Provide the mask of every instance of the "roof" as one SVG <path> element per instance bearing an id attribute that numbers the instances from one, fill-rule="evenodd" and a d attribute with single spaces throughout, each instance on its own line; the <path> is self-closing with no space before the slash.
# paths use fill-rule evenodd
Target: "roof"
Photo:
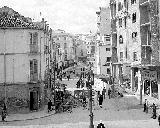
<path id="1" fill-rule="evenodd" d="M 32 19 L 28 17 L 25 17 L 21 15 L 17 12 L 13 10 L 13 9 L 6 6 L 5 6 L 1 8 L 0 9 L 0 28 L 20 28 L 35 29 L 43 29 L 43 25 L 42 22 L 32 22 Z"/>

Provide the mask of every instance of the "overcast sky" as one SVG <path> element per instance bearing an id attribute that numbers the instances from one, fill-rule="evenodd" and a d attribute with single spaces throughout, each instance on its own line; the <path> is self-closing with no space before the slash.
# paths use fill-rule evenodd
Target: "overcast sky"
<path id="1" fill-rule="evenodd" d="M 13 8 L 13 9 L 26 17 L 29 17 L 36 20 L 41 18 L 40 17 L 40 13 L 41 11 L 41 16 L 45 18 L 53 30 L 58 29 L 62 29 L 66 31 L 67 32 L 75 34 L 76 33 L 88 33 L 91 31 L 90 30 L 95 33 L 97 24 L 96 23 L 96 11 L 98 11 L 100 6 L 108 6 L 109 0 L 1 0 L 0 5 L 0 7 L 7 6 Z"/>

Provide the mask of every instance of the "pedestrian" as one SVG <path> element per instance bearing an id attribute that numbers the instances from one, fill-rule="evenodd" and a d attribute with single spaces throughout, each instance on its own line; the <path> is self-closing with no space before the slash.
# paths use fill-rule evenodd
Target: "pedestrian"
<path id="1" fill-rule="evenodd" d="M 111 89 L 109 87 L 108 92 L 109 100 L 111 97 Z"/>
<path id="2" fill-rule="evenodd" d="M 160 127 L 160 114 L 158 117 L 158 122 Z"/>
<path id="3" fill-rule="evenodd" d="M 86 109 L 86 98 L 84 94 L 83 99 L 83 109 Z"/>
<path id="4" fill-rule="evenodd" d="M 102 94 L 105 100 L 105 96 L 106 90 L 104 86 L 102 93 Z"/>
<path id="5" fill-rule="evenodd" d="M 146 112 L 146 106 L 147 100 L 146 98 L 144 104 L 144 108 L 143 112 Z"/>
<path id="6" fill-rule="evenodd" d="M 156 119 L 157 115 L 156 114 L 156 106 L 153 102 L 152 108 L 153 106 L 153 114 L 151 118 Z"/>
<path id="7" fill-rule="evenodd" d="M 102 120 L 100 120 L 100 122 L 97 127 L 98 128 L 105 128 L 104 123 L 103 125 Z"/>
<path id="8" fill-rule="evenodd" d="M 7 109 L 5 104 L 4 104 L 1 115 L 2 119 L 3 123 L 4 122 L 7 114 Z"/>
<path id="9" fill-rule="evenodd" d="M 103 96 L 104 95 L 100 94 L 99 99 L 99 105 L 102 109 L 103 100 Z"/>
<path id="10" fill-rule="evenodd" d="M 52 103 L 50 99 L 49 98 L 48 105 L 48 113 L 51 111 Z"/>
<path id="11" fill-rule="evenodd" d="M 148 101 L 146 101 L 146 113 L 148 113 Z"/>

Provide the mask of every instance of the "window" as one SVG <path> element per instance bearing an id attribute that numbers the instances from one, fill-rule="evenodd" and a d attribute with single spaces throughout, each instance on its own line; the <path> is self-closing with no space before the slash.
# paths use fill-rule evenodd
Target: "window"
<path id="1" fill-rule="evenodd" d="M 131 4 L 135 4 L 136 2 L 136 0 L 131 0 Z"/>
<path id="2" fill-rule="evenodd" d="M 128 1 L 126 0 L 124 0 L 124 6 L 128 11 Z"/>
<path id="3" fill-rule="evenodd" d="M 31 60 L 30 61 L 30 81 L 37 81 L 38 79 L 38 61 L 35 59 Z"/>
<path id="4" fill-rule="evenodd" d="M 111 61 L 111 57 L 107 57 L 106 62 L 110 62 Z"/>
<path id="5" fill-rule="evenodd" d="M 127 26 L 127 17 L 124 17 L 125 29 Z"/>
<path id="6" fill-rule="evenodd" d="M 110 48 L 106 48 L 106 51 L 110 51 Z"/>
<path id="7" fill-rule="evenodd" d="M 108 74 L 112 73 L 110 72 L 110 68 L 107 68 L 107 74 Z"/>
<path id="8" fill-rule="evenodd" d="M 67 43 L 64 43 L 64 49 L 67 48 Z"/>
<path id="9" fill-rule="evenodd" d="M 104 35 L 104 40 L 106 41 L 110 41 L 110 35 Z"/>
<path id="10" fill-rule="evenodd" d="M 136 12 L 132 14 L 132 23 L 135 23 L 136 21 Z"/>
<path id="11" fill-rule="evenodd" d="M 122 18 L 120 18 L 119 21 L 119 27 L 122 27 Z"/>
<path id="12" fill-rule="evenodd" d="M 34 44 L 34 45 L 38 44 L 38 33 L 36 32 L 34 33 L 30 33 L 30 44 Z"/>
<path id="13" fill-rule="evenodd" d="M 137 57 L 137 52 L 133 52 L 133 61 L 137 61 L 138 60 Z"/>
<path id="14" fill-rule="evenodd" d="M 120 1 L 118 4 L 118 11 L 122 10 L 123 7 Z"/>
<path id="15" fill-rule="evenodd" d="M 120 52 L 120 61 L 123 61 L 123 52 Z"/>
<path id="16" fill-rule="evenodd" d="M 137 37 L 137 32 L 133 32 L 132 35 L 132 39 Z"/>
<path id="17" fill-rule="evenodd" d="M 121 34 L 119 37 L 119 44 L 123 44 L 123 38 Z"/>

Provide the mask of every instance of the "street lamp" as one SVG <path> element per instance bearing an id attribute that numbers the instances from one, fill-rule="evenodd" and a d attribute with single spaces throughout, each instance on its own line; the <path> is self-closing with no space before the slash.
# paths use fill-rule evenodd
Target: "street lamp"
<path id="1" fill-rule="evenodd" d="M 90 71 L 88 73 L 88 82 L 87 82 L 89 89 L 89 103 L 90 113 L 89 117 L 90 115 L 90 124 L 89 128 L 94 128 L 93 122 L 93 118 L 92 105 L 92 85 L 94 85 L 94 75 L 92 70 L 90 68 Z"/>

